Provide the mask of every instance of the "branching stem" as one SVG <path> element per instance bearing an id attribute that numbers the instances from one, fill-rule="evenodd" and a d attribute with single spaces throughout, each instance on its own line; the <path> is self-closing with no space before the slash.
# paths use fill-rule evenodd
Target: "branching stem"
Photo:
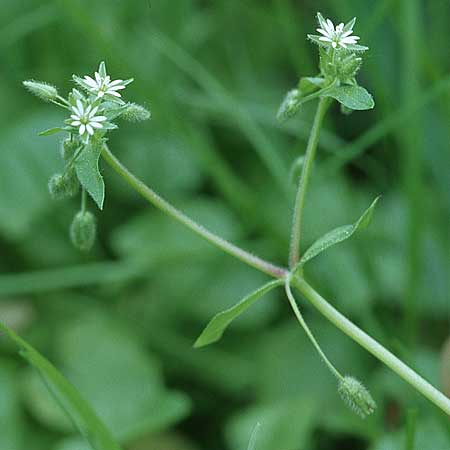
<path id="1" fill-rule="evenodd" d="M 380 344 L 359 328 L 339 312 L 314 290 L 303 278 L 290 274 L 288 270 L 274 265 L 240 248 L 209 231 L 185 215 L 162 198 L 127 170 L 105 145 L 102 154 L 103 158 L 130 186 L 156 207 L 187 227 L 217 247 L 247 264 L 273 277 L 289 279 L 294 287 L 315 306 L 317 310 L 338 328 L 373 355 L 390 368 L 443 411 L 450 416 L 450 399 L 439 391 Z M 286 283 L 286 292 L 295 314 L 302 326 L 306 325 L 300 312 L 290 289 L 290 285 Z M 307 331 L 308 335 L 318 350 L 324 360 L 338 378 L 342 377 L 324 355 L 311 333 Z M 316 118 L 315 125 L 316 130 L 313 135 L 317 134 L 327 105 L 321 102 Z M 305 331 L 310 329 L 305 326 Z"/>
<path id="2" fill-rule="evenodd" d="M 338 328 L 395 372 L 418 391 L 432 402 L 448 415 L 450 416 L 450 399 L 434 387 L 384 347 L 350 321 L 332 306 L 303 279 L 297 277 L 292 279 L 292 283 L 306 299 L 310 301 L 316 309 Z"/>
<path id="3" fill-rule="evenodd" d="M 149 187 L 136 177 L 114 156 L 105 144 L 102 153 L 104 160 L 135 190 L 156 207 L 177 221 L 183 224 L 206 240 L 227 253 L 255 268 L 267 274 L 276 278 L 281 278 L 285 276 L 287 271 L 248 252 L 216 235 L 184 214 L 165 200 Z"/>

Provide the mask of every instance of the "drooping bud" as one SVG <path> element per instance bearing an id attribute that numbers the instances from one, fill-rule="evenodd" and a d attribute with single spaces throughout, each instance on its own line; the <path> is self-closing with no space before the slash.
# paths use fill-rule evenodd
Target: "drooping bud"
<path id="1" fill-rule="evenodd" d="M 356 379 L 350 376 L 345 376 L 339 383 L 338 392 L 343 400 L 353 411 L 363 419 L 367 416 L 373 413 L 376 408 L 376 404 L 368 390 Z"/>
<path id="2" fill-rule="evenodd" d="M 78 193 L 79 187 L 79 182 L 75 172 L 72 168 L 64 174 L 56 174 L 51 177 L 48 184 L 50 194 L 54 200 L 61 200 L 73 197 Z"/>
<path id="3" fill-rule="evenodd" d="M 144 107 L 138 104 L 134 103 L 129 103 L 121 115 L 122 118 L 128 121 L 133 122 L 139 122 L 147 120 L 151 118 L 151 112 Z"/>
<path id="4" fill-rule="evenodd" d="M 28 80 L 23 82 L 23 84 L 30 92 L 38 97 L 42 100 L 48 102 L 56 99 L 58 95 L 58 91 L 57 91 L 56 87 L 45 82 L 40 82 L 32 80 Z"/>
<path id="5" fill-rule="evenodd" d="M 277 114 L 277 118 L 280 122 L 288 119 L 294 116 L 298 111 L 300 107 L 300 100 L 301 94 L 298 89 L 293 89 L 287 93 L 279 109 Z"/>
<path id="6" fill-rule="evenodd" d="M 77 141 L 73 139 L 67 138 L 62 141 L 61 144 L 60 150 L 61 156 L 65 161 L 69 161 L 74 155 L 76 150 L 80 147 L 80 143 Z"/>
<path id="7" fill-rule="evenodd" d="M 79 211 L 74 218 L 70 228 L 70 237 L 73 244 L 79 250 L 84 252 L 88 252 L 93 246 L 95 242 L 96 236 L 96 221 L 94 216 L 91 212 L 87 211 Z"/>

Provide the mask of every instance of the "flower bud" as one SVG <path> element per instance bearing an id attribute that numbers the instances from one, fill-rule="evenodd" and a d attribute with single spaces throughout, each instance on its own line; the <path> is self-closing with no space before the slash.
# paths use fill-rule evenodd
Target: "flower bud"
<path id="1" fill-rule="evenodd" d="M 74 218 L 70 228 L 70 237 L 73 244 L 76 248 L 83 252 L 87 252 L 93 247 L 96 237 L 96 223 L 94 215 L 88 211 L 79 211 Z"/>
<path id="2" fill-rule="evenodd" d="M 345 376 L 339 383 L 338 392 L 343 400 L 353 411 L 363 419 L 367 416 L 373 413 L 376 408 L 376 404 L 368 390 L 356 379 L 350 376 Z"/>
<path id="3" fill-rule="evenodd" d="M 142 106 L 138 104 L 134 103 L 129 103 L 121 115 L 122 118 L 128 121 L 133 122 L 138 122 L 147 120 L 151 118 L 151 114 L 149 110 Z"/>
<path id="4" fill-rule="evenodd" d="M 277 114 L 277 119 L 282 121 L 294 116 L 298 111 L 300 107 L 300 101 L 301 94 L 298 89 L 293 89 L 287 93 L 281 105 Z"/>
<path id="5" fill-rule="evenodd" d="M 69 161 L 74 155 L 76 150 L 80 147 L 80 143 L 78 141 L 68 138 L 69 139 L 64 139 L 61 143 L 60 152 L 62 157 L 65 161 Z"/>
<path id="6" fill-rule="evenodd" d="M 58 91 L 54 86 L 44 82 L 39 82 L 31 80 L 23 81 L 23 84 L 30 92 L 38 97 L 44 101 L 48 102 L 56 99 L 58 95 Z"/>
<path id="7" fill-rule="evenodd" d="M 78 193 L 79 187 L 79 182 L 75 172 L 73 168 L 64 174 L 56 174 L 51 177 L 48 184 L 50 194 L 54 200 L 61 200 L 73 197 Z"/>

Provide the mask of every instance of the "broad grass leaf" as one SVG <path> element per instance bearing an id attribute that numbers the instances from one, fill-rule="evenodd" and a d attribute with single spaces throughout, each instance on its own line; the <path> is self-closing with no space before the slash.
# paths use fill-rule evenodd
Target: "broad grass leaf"
<path id="1" fill-rule="evenodd" d="M 99 160 L 102 149 L 102 145 L 99 143 L 89 143 L 82 151 L 75 163 L 76 171 L 80 182 L 98 206 L 100 210 L 102 210 L 105 196 L 105 187 L 103 178 L 99 171 Z"/>
<path id="2" fill-rule="evenodd" d="M 276 280 L 268 283 L 258 289 L 242 299 L 241 301 L 229 309 L 218 314 L 212 319 L 196 341 L 194 345 L 197 348 L 205 346 L 220 340 L 224 332 L 231 322 L 244 312 L 266 293 L 269 292 L 276 287 L 281 285 L 283 281 Z"/>
<path id="3" fill-rule="evenodd" d="M 21 356 L 29 362 L 37 371 L 57 402 L 70 418 L 75 426 L 83 437 L 89 442 L 94 450 L 120 450 L 121 448 L 115 440 L 109 430 L 105 426 L 88 403 L 83 398 L 77 390 L 52 364 L 25 341 L 10 329 L 4 325 L 0 323 L 0 329 L 19 347 Z"/>
<path id="4" fill-rule="evenodd" d="M 1 388 L 0 403 L 0 422 L 1 426 L 0 441 L 0 449 L 20 449 L 24 430 L 21 414 L 21 402 L 19 386 L 17 382 L 17 372 L 11 364 L 0 358 L 0 384 Z"/>
<path id="5" fill-rule="evenodd" d="M 360 86 L 349 86 L 345 85 L 333 88 L 324 92 L 323 96 L 333 98 L 346 107 L 353 110 L 366 110 L 373 109 L 375 105 L 373 98 L 367 90 Z"/>
<path id="6" fill-rule="evenodd" d="M 377 197 L 358 220 L 358 221 L 351 225 L 347 225 L 339 227 L 331 231 L 320 238 L 304 253 L 299 263 L 299 266 L 303 266 L 307 262 L 329 248 L 350 238 L 354 233 L 367 227 L 372 217 L 374 208 L 381 197 Z"/>

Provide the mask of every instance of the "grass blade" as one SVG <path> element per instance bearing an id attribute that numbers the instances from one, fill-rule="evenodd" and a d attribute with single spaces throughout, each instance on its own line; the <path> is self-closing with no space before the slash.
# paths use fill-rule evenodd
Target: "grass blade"
<path id="1" fill-rule="evenodd" d="M 91 407 L 82 397 L 73 385 L 45 358 L 31 346 L 13 331 L 0 322 L 0 330 L 4 332 L 20 349 L 20 355 L 30 363 L 37 371 L 42 378 L 47 387 L 55 399 L 68 416 L 80 433 L 91 445 L 94 450 L 121 450 L 121 448 L 115 440 L 110 432 L 98 417 Z"/>

